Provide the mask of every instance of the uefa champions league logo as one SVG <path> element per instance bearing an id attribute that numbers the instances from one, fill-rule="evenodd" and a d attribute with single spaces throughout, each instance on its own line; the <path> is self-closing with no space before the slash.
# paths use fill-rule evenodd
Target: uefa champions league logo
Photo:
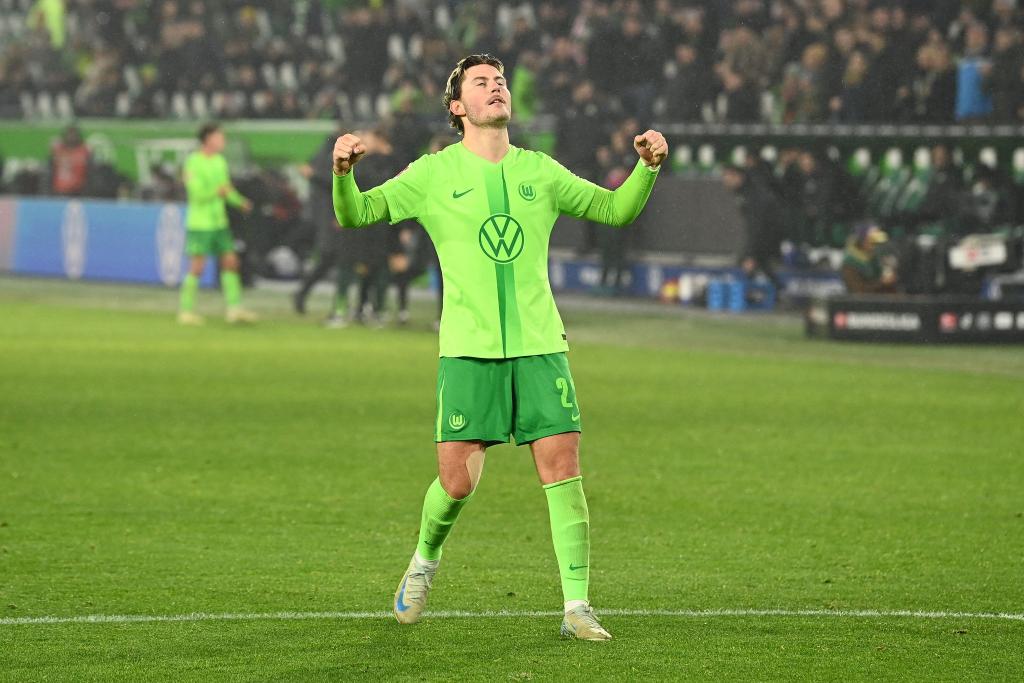
<path id="1" fill-rule="evenodd" d="M 70 201 L 66 207 L 63 216 L 61 232 L 62 232 L 63 262 L 65 273 L 69 279 L 80 279 L 85 271 L 88 227 L 85 209 L 82 203 L 78 201 Z"/>
<path id="2" fill-rule="evenodd" d="M 175 286 L 180 282 L 182 271 L 182 257 L 186 235 L 182 222 L 181 212 L 178 206 L 174 204 L 165 204 L 162 209 L 158 221 L 156 235 L 156 252 L 158 272 L 161 282 L 168 286 Z"/>

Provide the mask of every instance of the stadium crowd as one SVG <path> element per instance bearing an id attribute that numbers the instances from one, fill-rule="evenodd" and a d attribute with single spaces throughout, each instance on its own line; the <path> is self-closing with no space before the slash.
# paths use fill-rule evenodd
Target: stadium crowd
<path id="1" fill-rule="evenodd" d="M 630 133 L 659 122 L 904 123 L 1024 123 L 1024 4 L 1017 0 L 545 0 L 462 2 L 439 0 L 250 2 L 245 0 L 0 0 L 0 118 L 314 119 L 384 125 L 399 168 L 423 150 L 444 125 L 438 102 L 451 65 L 468 52 L 492 52 L 505 61 L 517 126 L 541 117 L 555 139 L 554 156 L 580 175 L 612 189 L 622 182 L 634 162 Z M 820 151 L 784 148 L 771 164 L 751 153 L 735 188 L 747 219 L 748 247 L 761 261 L 778 254 L 778 244 L 842 247 L 860 219 L 871 216 L 896 235 L 935 229 L 950 235 L 1024 222 L 1024 187 L 994 170 L 954 162 L 945 147 L 934 149 L 926 172 L 853 178 L 842 161 Z M 94 164 L 76 128 L 51 147 L 51 162 L 37 179 L 26 171 L 9 180 L 7 189 L 19 193 L 181 199 L 182 189 L 174 170 L 154 166 L 150 186 L 133 188 L 108 165 Z M 286 178 L 275 169 L 264 169 L 241 181 L 260 201 L 246 241 L 261 257 L 283 243 L 303 258 L 314 246 L 314 232 Z M 613 291 L 621 287 L 630 235 L 588 227 L 581 249 L 603 254 L 602 284 Z"/>
<path id="2" fill-rule="evenodd" d="M 1024 12 L 1017 0 L 655 0 L 502 1 L 398 0 L 365 3 L 337 0 L 256 3 L 246 0 L 0 0 L 0 117 L 55 116 L 375 119 L 389 111 L 435 115 L 440 87 L 456 58 L 471 52 L 495 52 L 506 62 L 520 122 L 542 112 L 558 113 L 572 85 L 591 81 L 597 101 L 611 112 L 627 106 L 641 121 L 911 122 L 1024 121 L 1024 64 L 1021 34 Z"/>

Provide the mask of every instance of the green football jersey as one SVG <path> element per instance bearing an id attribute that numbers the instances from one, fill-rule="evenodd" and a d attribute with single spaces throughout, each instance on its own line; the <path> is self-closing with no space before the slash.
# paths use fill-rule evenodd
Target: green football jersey
<path id="1" fill-rule="evenodd" d="M 244 203 L 244 198 L 232 187 L 227 162 L 221 154 L 205 155 L 199 150 L 189 155 L 185 163 L 183 175 L 188 197 L 186 224 L 188 230 L 215 230 L 229 227 L 229 223 L 225 205 L 225 201 L 239 207 Z M 231 189 L 226 197 L 219 196 L 218 189 L 227 184 Z"/>
<path id="2" fill-rule="evenodd" d="M 460 142 L 437 153 L 423 156 L 409 165 L 402 173 L 373 189 L 356 195 L 352 174 L 335 180 L 335 204 L 342 225 L 359 223 L 343 220 L 345 211 L 351 210 L 366 222 L 387 218 L 392 223 L 414 218 L 424 226 L 438 253 L 444 289 L 440 338 L 441 357 L 507 358 L 564 352 L 568 348 L 565 330 L 554 301 L 548 277 L 548 248 L 551 231 L 559 213 L 580 217 L 588 213 L 597 192 L 613 194 L 575 175 L 547 155 L 511 146 L 502 161 L 493 163 L 471 152 Z M 656 173 L 641 168 L 643 189 L 637 199 L 639 206 L 625 217 L 632 220 L 645 202 Z M 361 197 L 362 206 L 337 208 L 346 202 L 358 204 Z M 587 217 L 612 222 L 608 217 Z"/>

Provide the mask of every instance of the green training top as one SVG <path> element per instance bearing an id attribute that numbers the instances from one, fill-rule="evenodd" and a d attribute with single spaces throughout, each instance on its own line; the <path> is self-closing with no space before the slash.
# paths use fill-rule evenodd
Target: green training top
<path id="1" fill-rule="evenodd" d="M 186 229 L 208 231 L 227 228 L 229 223 L 225 206 L 225 201 L 235 206 L 241 206 L 246 201 L 231 185 L 227 162 L 220 153 L 208 156 L 197 150 L 189 155 L 185 163 L 183 175 L 188 198 Z M 226 197 L 218 196 L 218 189 L 226 184 L 230 189 Z"/>
<path id="2" fill-rule="evenodd" d="M 575 175 L 545 154 L 511 146 L 502 160 L 495 164 L 471 152 L 460 142 L 435 153 L 421 157 L 394 178 L 366 192 L 360 192 L 351 173 L 334 179 L 334 206 L 339 223 L 345 227 L 357 227 L 385 220 L 396 223 L 413 217 L 423 225 L 437 249 L 443 280 L 444 293 L 440 334 L 440 355 L 448 357 L 506 358 L 563 352 L 568 348 L 563 325 L 555 305 L 548 278 L 548 247 L 551 230 L 560 213 L 617 226 L 631 223 L 643 209 L 658 173 L 639 163 L 625 183 L 613 193 Z"/>

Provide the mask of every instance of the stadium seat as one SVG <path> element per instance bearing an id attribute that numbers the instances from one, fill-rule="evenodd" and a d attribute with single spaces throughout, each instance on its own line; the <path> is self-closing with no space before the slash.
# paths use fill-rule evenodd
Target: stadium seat
<path id="1" fill-rule="evenodd" d="M 49 92 L 44 91 L 39 93 L 36 98 L 36 110 L 38 118 L 49 119 L 54 118 L 54 111 L 53 98 Z"/>
<path id="2" fill-rule="evenodd" d="M 179 119 L 187 119 L 189 116 L 189 112 L 187 100 L 185 94 L 181 92 L 175 92 L 172 96 L 170 106 L 172 115 Z"/>
<path id="3" fill-rule="evenodd" d="M 58 117 L 66 120 L 74 118 L 75 114 L 71 96 L 65 92 L 57 93 L 55 100 L 55 110 Z"/>

